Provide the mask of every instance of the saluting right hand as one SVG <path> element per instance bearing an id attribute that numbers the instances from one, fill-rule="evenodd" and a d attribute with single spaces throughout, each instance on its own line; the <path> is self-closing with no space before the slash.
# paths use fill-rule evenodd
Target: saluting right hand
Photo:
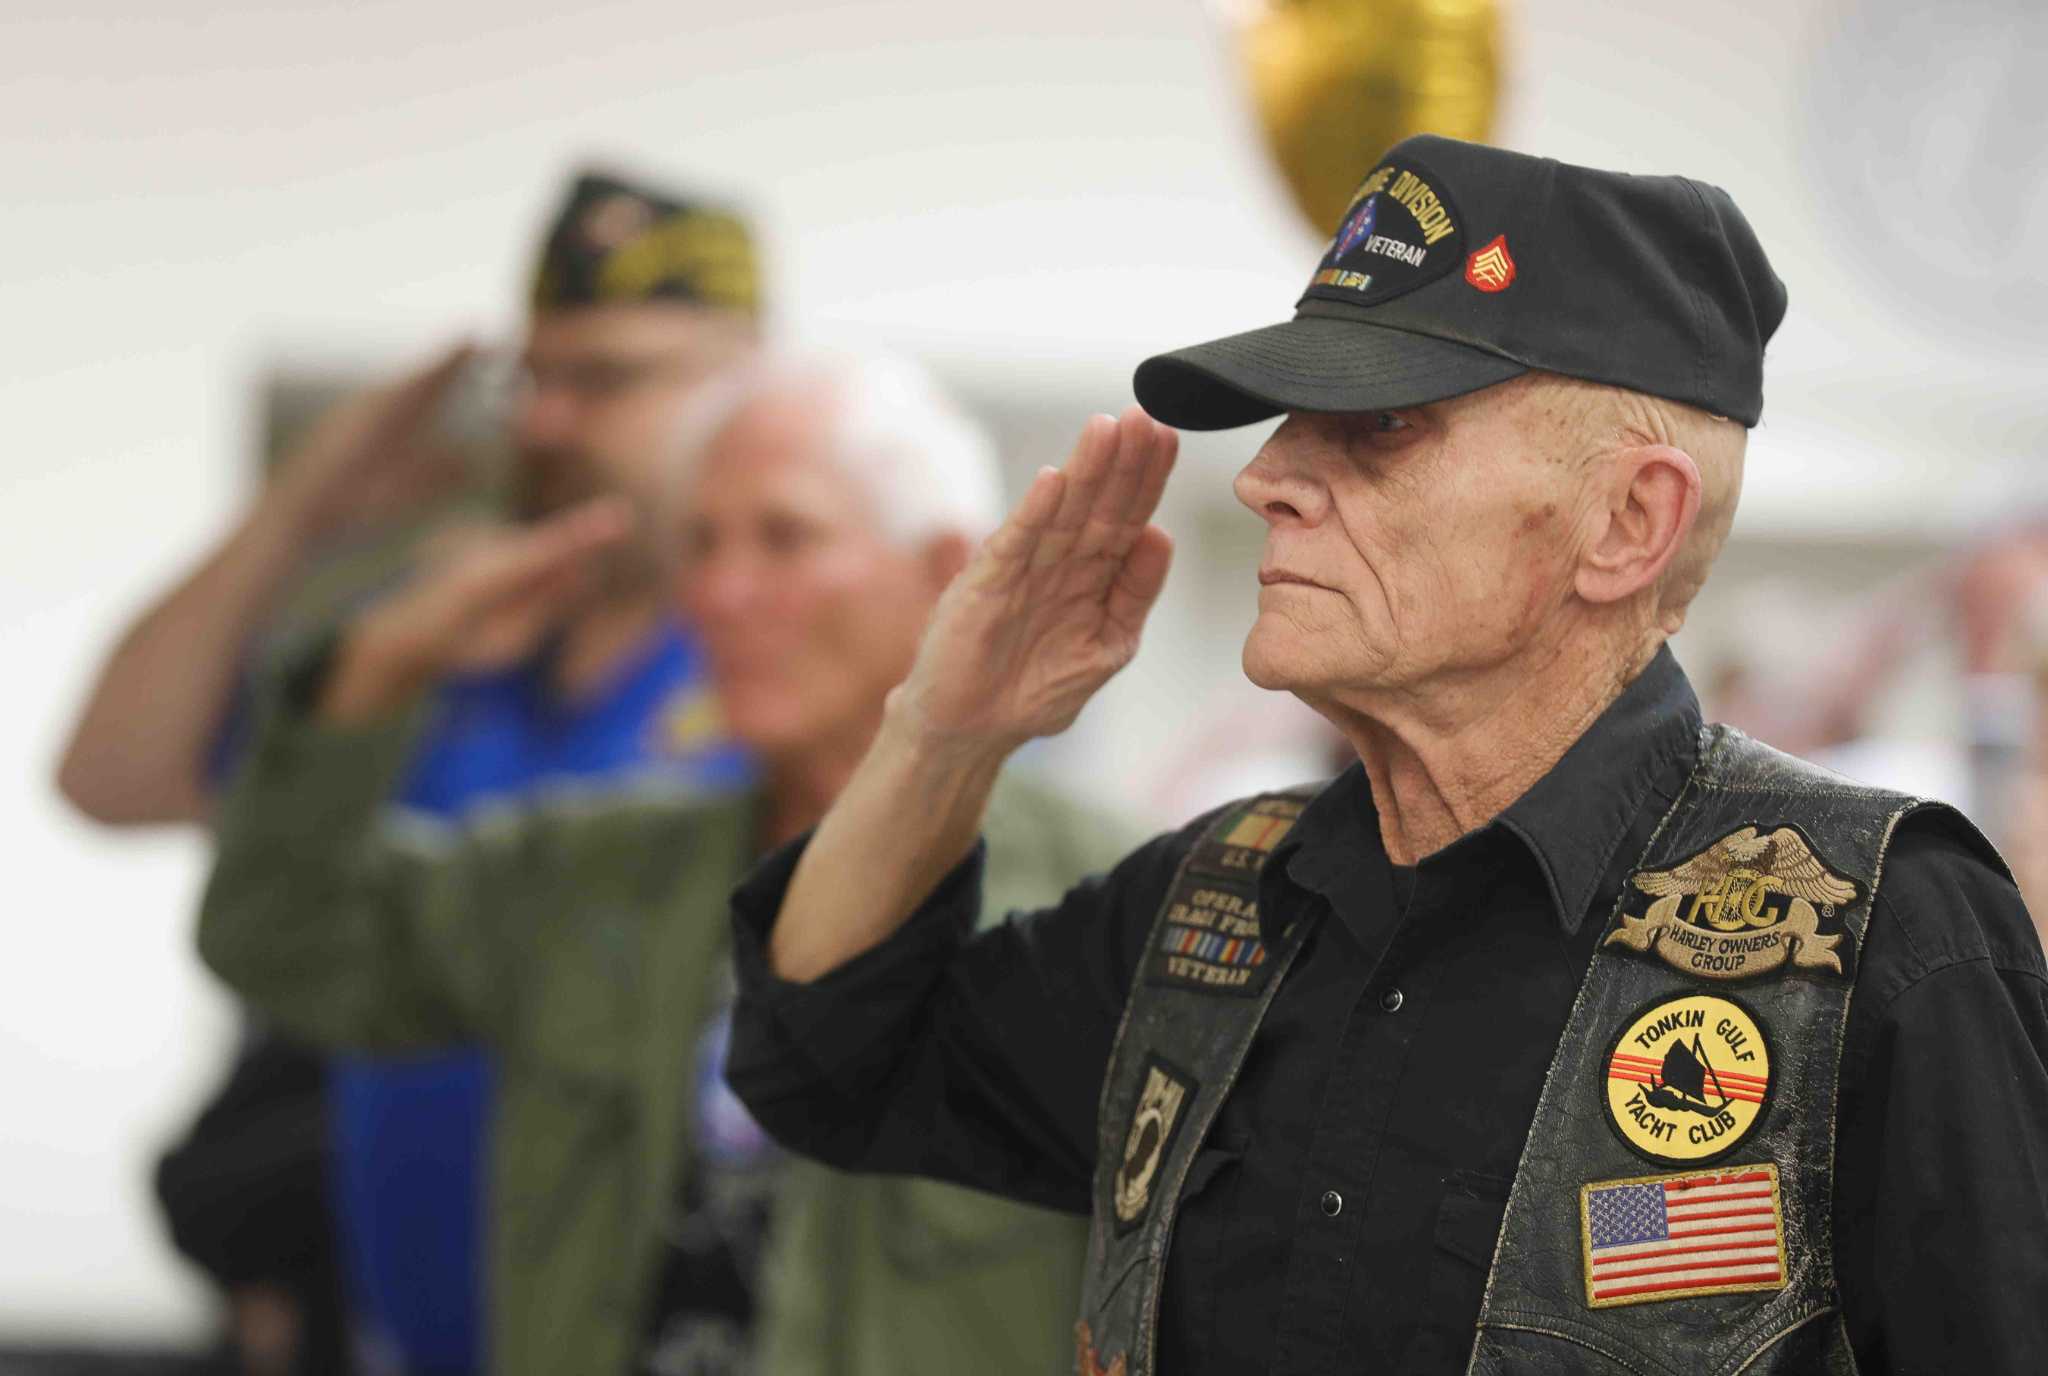
<path id="1" fill-rule="evenodd" d="M 353 394 L 329 409 L 281 462 L 265 500 L 306 539 L 319 540 L 358 531 L 410 513 L 459 488 L 465 477 L 461 455 L 446 438 L 436 434 L 435 418 L 445 400 L 478 352 L 466 341 L 447 348 L 427 364 L 391 382 Z"/>
<path id="2" fill-rule="evenodd" d="M 624 539 L 633 526 L 632 512 L 620 498 L 597 498 L 531 527 L 505 529 L 473 538 L 457 555 L 424 571 L 392 595 L 360 614 L 347 628 L 319 704 L 320 716 L 335 723 L 362 720 L 398 709 L 438 678 L 459 670 L 472 671 L 505 667 L 534 652 L 544 636 L 568 614 L 589 582 L 595 553 Z"/>
<path id="3" fill-rule="evenodd" d="M 930 744 L 1001 753 L 1068 727 L 1091 696 L 1134 656 L 1146 617 L 1163 586 L 1171 555 L 1171 539 L 1151 521 L 1177 453 L 1177 435 L 1133 406 L 1119 421 L 1102 415 L 1089 420 L 1063 469 L 1042 468 L 1018 505 L 939 600 L 911 674 L 891 697 L 894 722 Z"/>

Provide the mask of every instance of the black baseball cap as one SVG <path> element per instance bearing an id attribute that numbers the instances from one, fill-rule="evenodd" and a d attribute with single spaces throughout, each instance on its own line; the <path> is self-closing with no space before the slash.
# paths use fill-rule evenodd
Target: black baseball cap
<path id="1" fill-rule="evenodd" d="M 531 285 L 531 305 L 540 312 L 600 304 L 673 301 L 753 315 L 760 310 L 759 270 L 753 236 L 745 220 L 726 207 L 609 171 L 589 170 L 575 176 L 546 233 Z"/>
<path id="2" fill-rule="evenodd" d="M 1761 417 L 1763 351 L 1786 311 L 1787 295 L 1746 220 L 1725 191 L 1688 178 L 1602 171 L 1438 136 L 1422 135 L 1399 142 L 1372 168 L 1355 194 L 1291 321 L 1152 357 L 1138 367 L 1133 385 L 1140 405 L 1162 423 L 1193 430 L 1229 429 L 1289 411 L 1349 412 L 1397 409 L 1458 396 L 1540 369 L 1683 402 L 1751 426 Z"/>

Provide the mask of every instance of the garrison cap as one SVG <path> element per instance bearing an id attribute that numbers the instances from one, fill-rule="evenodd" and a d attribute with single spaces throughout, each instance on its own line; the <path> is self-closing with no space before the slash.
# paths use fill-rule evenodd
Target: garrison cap
<path id="1" fill-rule="evenodd" d="M 751 232 L 745 221 L 729 209 L 684 198 L 613 174 L 591 171 L 577 176 L 548 231 L 534 275 L 530 304 L 538 311 L 642 301 L 677 301 L 754 315 L 759 311 L 759 270 Z"/>
<path id="2" fill-rule="evenodd" d="M 1747 221 L 1724 190 L 1688 178 L 1605 172 L 1430 134 L 1400 141 L 1373 167 L 1355 193 L 1291 321 L 1149 358 L 1135 372 L 1135 396 L 1151 416 L 1185 430 L 1227 429 L 1287 412 L 1387 411 L 1457 396 L 1539 369 L 1675 400 L 1753 426 L 1761 418 L 1763 352 L 1786 310 L 1787 296 Z"/>

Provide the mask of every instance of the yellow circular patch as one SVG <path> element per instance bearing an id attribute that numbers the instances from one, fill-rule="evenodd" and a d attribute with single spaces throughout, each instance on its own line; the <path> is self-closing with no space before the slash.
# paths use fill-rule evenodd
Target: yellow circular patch
<path id="1" fill-rule="evenodd" d="M 1662 1163 L 1703 1163 L 1733 1151 L 1759 1123 L 1770 1100 L 1771 1056 L 1762 1026 L 1749 1011 L 1730 998 L 1708 994 L 1689 994 L 1659 1001 L 1641 1012 L 1621 1029 L 1606 1059 L 1604 1093 L 1609 1120 L 1619 1135 L 1637 1153 Z"/>

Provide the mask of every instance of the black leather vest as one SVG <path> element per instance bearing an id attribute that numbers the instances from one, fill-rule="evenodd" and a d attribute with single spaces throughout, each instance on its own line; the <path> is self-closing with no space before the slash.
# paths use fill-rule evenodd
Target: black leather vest
<path id="1" fill-rule="evenodd" d="M 1703 730 L 1698 767 L 1640 858 L 1581 986 L 1533 1118 L 1490 1272 L 1469 1370 L 1487 1376 L 1563 1373 L 1849 1373 L 1855 1369 L 1839 1316 L 1830 1233 L 1837 1075 L 1847 1007 L 1886 849 L 1898 821 L 1927 803 L 1855 784 L 1717 725 Z M 1101 1095 L 1093 1225 L 1076 1348 L 1082 1376 L 1151 1376 L 1165 1259 L 1186 1176 L 1300 944 L 1291 929 L 1262 944 L 1256 921 L 1257 870 L 1314 790 L 1260 796 L 1225 810 L 1187 857 L 1152 928 L 1145 964 L 1134 984 Z"/>

